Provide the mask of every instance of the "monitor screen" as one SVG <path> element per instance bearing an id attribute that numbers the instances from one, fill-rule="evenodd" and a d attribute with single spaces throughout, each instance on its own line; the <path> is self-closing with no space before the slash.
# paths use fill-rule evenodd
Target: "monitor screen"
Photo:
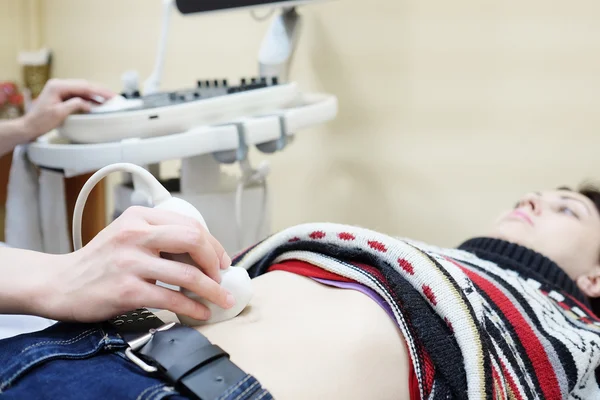
<path id="1" fill-rule="evenodd" d="M 282 7 L 308 3 L 313 3 L 319 0 L 176 0 L 176 4 L 178 9 L 182 14 L 186 14 L 217 11 L 224 10 L 228 10 L 244 8 L 269 7 Z"/>

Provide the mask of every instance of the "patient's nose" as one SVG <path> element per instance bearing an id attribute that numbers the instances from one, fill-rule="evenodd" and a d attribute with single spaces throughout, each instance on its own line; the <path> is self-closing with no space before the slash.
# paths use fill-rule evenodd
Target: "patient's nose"
<path id="1" fill-rule="evenodd" d="M 535 215 L 539 215 L 542 209 L 541 198 L 537 195 L 533 194 L 525 197 L 521 200 L 518 207 L 523 208 L 529 211 Z"/>

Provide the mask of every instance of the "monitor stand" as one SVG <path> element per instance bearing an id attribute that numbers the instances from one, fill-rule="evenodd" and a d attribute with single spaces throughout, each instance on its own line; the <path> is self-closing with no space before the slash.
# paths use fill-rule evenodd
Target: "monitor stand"
<path id="1" fill-rule="evenodd" d="M 268 77 L 276 77 L 281 84 L 289 81 L 290 70 L 292 61 L 300 35 L 302 18 L 295 7 L 283 7 L 279 15 L 274 18 L 265 36 L 262 41 L 258 56 L 259 76 Z M 158 45 L 155 63 L 152 73 L 144 83 L 143 94 L 147 95 L 159 92 L 167 46 L 167 39 L 170 28 L 170 19 L 174 6 L 174 0 L 163 0 L 161 32 Z"/>
<path id="2" fill-rule="evenodd" d="M 258 57 L 259 65 L 259 76 L 278 77 L 280 82 L 288 82 L 292 60 L 296 49 L 301 30 L 301 26 L 302 18 L 294 6 L 290 8 L 283 8 L 281 14 L 275 17 L 271 24 L 267 33 L 262 42 Z"/>

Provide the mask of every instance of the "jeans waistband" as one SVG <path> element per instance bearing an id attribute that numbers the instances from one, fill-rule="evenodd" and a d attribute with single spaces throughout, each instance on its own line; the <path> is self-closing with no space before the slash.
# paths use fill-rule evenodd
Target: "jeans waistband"
<path id="1" fill-rule="evenodd" d="M 114 332 L 110 332 L 103 324 L 81 324 L 59 323 L 44 330 L 37 332 L 6 339 L 0 341 L 0 393 L 10 386 L 22 376 L 41 364 L 58 358 L 75 360 L 89 357 L 101 351 L 124 348 L 128 345 Z"/>
<path id="2" fill-rule="evenodd" d="M 157 400 L 166 397 L 173 400 L 188 398 L 183 396 L 165 380 L 153 375 L 148 374 L 128 359 L 123 353 L 127 345 L 109 324 L 84 324 L 58 323 L 42 331 L 0 340 L 0 397 L 8 399 L 61 397 L 66 400 L 76 400 L 85 392 L 85 398 L 111 398 Z M 254 376 L 247 375 L 223 392 L 217 400 L 269 400 L 273 398 Z"/>

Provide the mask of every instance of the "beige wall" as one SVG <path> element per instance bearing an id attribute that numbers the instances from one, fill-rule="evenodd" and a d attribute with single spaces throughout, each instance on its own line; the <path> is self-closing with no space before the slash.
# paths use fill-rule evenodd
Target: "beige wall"
<path id="1" fill-rule="evenodd" d="M 274 166 L 271 178 L 272 192 L 277 204 L 274 210 L 275 229 L 306 221 L 330 221 L 356 224 L 390 233 L 447 245 L 482 231 L 502 207 L 510 206 L 523 191 L 567 183 L 574 184 L 585 178 L 599 178 L 600 118 L 600 5 L 599 1 L 559 2 L 509 0 L 488 5 L 476 0 L 435 1 L 411 0 L 337 0 L 302 9 L 306 26 L 293 69 L 293 78 L 307 90 L 326 91 L 339 96 L 340 113 L 336 121 L 323 127 L 301 132 L 293 146 L 283 153 L 269 158 Z M 119 76 L 125 69 L 136 69 L 146 78 L 153 64 L 159 25 L 160 0 L 42 0 L 42 37 L 55 53 L 55 76 L 89 78 L 119 89 Z M 247 12 L 186 17 L 174 15 L 163 88 L 175 88 L 192 84 L 198 78 L 221 76 L 233 78 L 255 72 L 257 48 L 268 24 L 253 21 Z M 2 45 L 0 70 L 11 76 L 17 69 Z M 12 5 L 0 18 L 14 22 L 10 15 L 19 0 L 0 0 L 0 5 Z M 2 35 L 2 40 L 14 48 L 14 43 Z"/>
<path id="2" fill-rule="evenodd" d="M 0 81 L 11 80 L 22 84 L 22 75 L 17 60 L 19 51 L 26 50 L 36 49 L 40 46 L 42 22 L 40 12 L 40 7 L 39 0 L 0 0 Z"/>

